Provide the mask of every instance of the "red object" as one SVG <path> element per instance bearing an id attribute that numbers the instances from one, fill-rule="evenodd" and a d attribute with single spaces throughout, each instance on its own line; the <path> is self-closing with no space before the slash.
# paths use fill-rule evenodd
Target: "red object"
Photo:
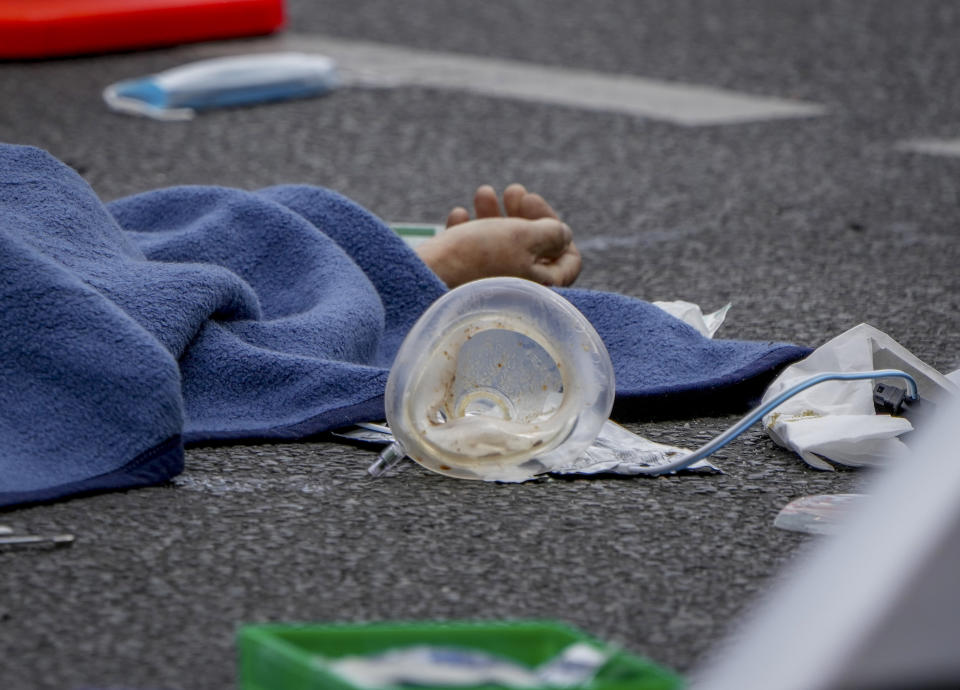
<path id="1" fill-rule="evenodd" d="M 282 27 L 284 20 L 284 0 L 0 0 L 0 59 L 37 58 L 106 52 L 270 33 Z"/>

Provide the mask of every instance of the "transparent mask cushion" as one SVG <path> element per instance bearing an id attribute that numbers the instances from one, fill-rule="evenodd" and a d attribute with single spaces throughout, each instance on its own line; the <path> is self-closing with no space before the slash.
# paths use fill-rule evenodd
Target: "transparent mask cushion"
<path id="1" fill-rule="evenodd" d="M 810 387 L 826 381 L 849 381 L 871 379 L 898 378 L 904 379 L 908 387 L 908 395 L 911 400 L 918 400 L 918 387 L 914 378 L 905 372 L 894 369 L 859 372 L 826 372 L 809 378 L 793 386 L 752 411 L 708 443 L 670 463 L 640 470 L 642 474 L 657 475 L 672 473 L 685 468 L 709 456 L 732 441 L 754 424 L 787 400 Z M 369 467 L 368 472 L 375 477 L 381 476 L 404 460 L 406 454 L 401 444 L 394 443 L 383 451 L 377 461 Z"/>
<path id="2" fill-rule="evenodd" d="M 437 457 L 444 456 L 466 469 L 472 466 L 481 472 L 496 461 L 508 465 L 516 458 L 530 455 L 535 447 L 541 455 L 564 441 L 576 421 L 581 377 L 560 367 L 561 354 L 553 352 L 548 340 L 532 330 L 524 334 L 502 314 L 495 317 L 474 317 L 469 329 L 451 328 L 435 347 L 450 354 L 441 364 L 428 367 L 408 387 L 404 408 L 405 420 L 422 452 Z"/>
<path id="3" fill-rule="evenodd" d="M 589 376 L 558 364 L 570 358 L 555 352 L 546 338 L 530 329 L 525 334 L 511 328 L 510 319 L 500 315 L 494 318 L 472 317 L 470 330 L 454 327 L 436 345 L 437 350 L 449 353 L 449 358 L 430 357 L 434 364 L 426 367 L 407 385 L 401 417 L 404 434 L 394 433 L 410 455 L 431 468 L 465 478 L 489 478 L 518 482 L 549 469 L 557 454 L 564 456 L 571 450 L 564 445 L 581 420 L 584 397 L 590 393 Z M 592 436 L 579 442 L 585 448 L 593 440 Z"/>
<path id="4" fill-rule="evenodd" d="M 493 278 L 475 281 L 451 291 L 432 305 L 413 326 L 397 353 L 385 389 L 385 413 L 392 432 L 403 453 L 433 471 L 459 478 L 504 481 L 523 481 L 575 460 L 595 439 L 612 408 L 615 388 L 612 364 L 602 340 L 585 317 L 562 296 L 538 284 L 515 278 Z"/>

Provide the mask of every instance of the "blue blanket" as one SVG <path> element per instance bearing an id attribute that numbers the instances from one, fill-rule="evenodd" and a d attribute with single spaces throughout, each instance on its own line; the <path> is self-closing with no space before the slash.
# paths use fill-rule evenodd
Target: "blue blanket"
<path id="1" fill-rule="evenodd" d="M 157 190 L 104 205 L 79 175 L 41 150 L 0 144 L 0 506 L 50 500 L 74 494 L 160 483 L 182 471 L 184 443 L 234 439 L 298 439 L 359 421 L 383 418 L 383 390 L 393 355 L 412 323 L 446 288 L 389 228 L 357 204 L 328 190 L 305 186 L 283 186 L 252 192 L 214 187 L 186 187 Z M 647 303 L 613 294 L 566 289 L 563 293 L 594 323 L 609 348 L 617 374 L 617 410 L 621 415 L 690 414 L 741 409 L 757 396 L 776 370 L 808 353 L 807 349 L 776 343 L 711 341 Z"/>

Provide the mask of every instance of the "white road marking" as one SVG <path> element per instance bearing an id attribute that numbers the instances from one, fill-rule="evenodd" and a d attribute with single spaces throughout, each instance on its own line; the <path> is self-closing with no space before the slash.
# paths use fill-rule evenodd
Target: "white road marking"
<path id="1" fill-rule="evenodd" d="M 945 156 L 960 156 L 960 139 L 941 139 L 926 138 L 920 139 L 905 140 L 897 143 L 894 147 L 899 150 L 917 153 Z"/>
<path id="2" fill-rule="evenodd" d="M 244 44 L 252 50 L 287 50 L 325 54 L 335 59 L 348 84 L 384 87 L 416 86 L 467 91 L 486 95 L 593 110 L 624 113 L 689 126 L 719 125 L 823 115 L 826 111 L 823 106 L 808 102 L 752 95 L 724 89 L 649 79 L 635 76 L 538 65 L 534 63 L 420 50 L 371 42 L 343 40 L 311 35 L 288 34 Z M 235 43 L 227 49 L 237 50 Z"/>

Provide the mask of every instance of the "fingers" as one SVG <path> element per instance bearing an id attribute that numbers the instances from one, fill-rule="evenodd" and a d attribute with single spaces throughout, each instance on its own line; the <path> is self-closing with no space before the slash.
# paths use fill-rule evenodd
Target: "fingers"
<path id="1" fill-rule="evenodd" d="M 528 223 L 522 236 L 525 247 L 529 253 L 531 260 L 528 270 L 530 279 L 546 285 L 566 286 L 572 284 L 579 275 L 581 268 L 581 256 L 573 241 L 572 231 L 566 224 L 553 219 L 542 218 Z"/>
<path id="2" fill-rule="evenodd" d="M 519 216 L 530 219 L 548 218 L 559 219 L 559 216 L 543 197 L 535 193 L 527 193 L 522 197 L 520 205 Z"/>
<path id="3" fill-rule="evenodd" d="M 527 249 L 530 253 L 532 261 L 529 270 L 529 278 L 545 285 L 572 285 L 580 273 L 581 260 L 580 253 L 573 241 L 573 232 L 567 224 L 551 218 L 542 218 L 529 223 L 527 237 Z"/>
<path id="4" fill-rule="evenodd" d="M 466 222 L 470 220 L 469 212 L 463 207 L 458 206 L 451 210 L 447 217 L 445 226 L 448 228 Z"/>
<path id="5" fill-rule="evenodd" d="M 498 217 L 502 216 L 500 206 L 495 189 L 489 185 L 483 185 L 477 189 L 474 199 L 474 207 L 477 218 L 485 218 Z"/>
<path id="6" fill-rule="evenodd" d="M 570 244 L 570 250 L 554 261 L 547 263 L 538 263 L 530 268 L 531 279 L 548 286 L 568 286 L 574 283 L 581 270 L 581 257 L 579 252 L 573 244 Z"/>
<path id="7" fill-rule="evenodd" d="M 538 194 L 528 192 L 523 185 L 515 183 L 508 186 L 503 193 L 503 206 L 506 216 L 534 220 L 542 218 L 550 218 L 559 219 L 558 213 Z M 501 208 L 496 191 L 491 185 L 482 185 L 476 190 L 474 198 L 474 208 L 476 219 L 503 217 L 504 213 Z M 456 207 L 448 217 L 447 226 L 458 224 L 469 220 L 469 214 L 465 215 L 461 207 Z"/>
<path id="8" fill-rule="evenodd" d="M 542 218 L 527 222 L 525 230 L 520 236 L 524 246 L 536 259 L 544 258 L 549 259 L 556 259 L 563 255 L 572 243 L 573 235 L 569 226 L 555 219 Z"/>
<path id="9" fill-rule="evenodd" d="M 543 197 L 535 193 L 528 192 L 524 186 L 516 183 L 511 185 L 504 191 L 503 200 L 507 215 L 535 220 L 541 218 L 552 218 L 559 219 L 558 215 L 546 201 Z"/>
<path id="10" fill-rule="evenodd" d="M 503 200 L 505 209 L 508 216 L 522 217 L 521 208 L 523 197 L 528 193 L 524 186 L 520 184 L 514 183 L 506 188 L 503 195 Z"/>

